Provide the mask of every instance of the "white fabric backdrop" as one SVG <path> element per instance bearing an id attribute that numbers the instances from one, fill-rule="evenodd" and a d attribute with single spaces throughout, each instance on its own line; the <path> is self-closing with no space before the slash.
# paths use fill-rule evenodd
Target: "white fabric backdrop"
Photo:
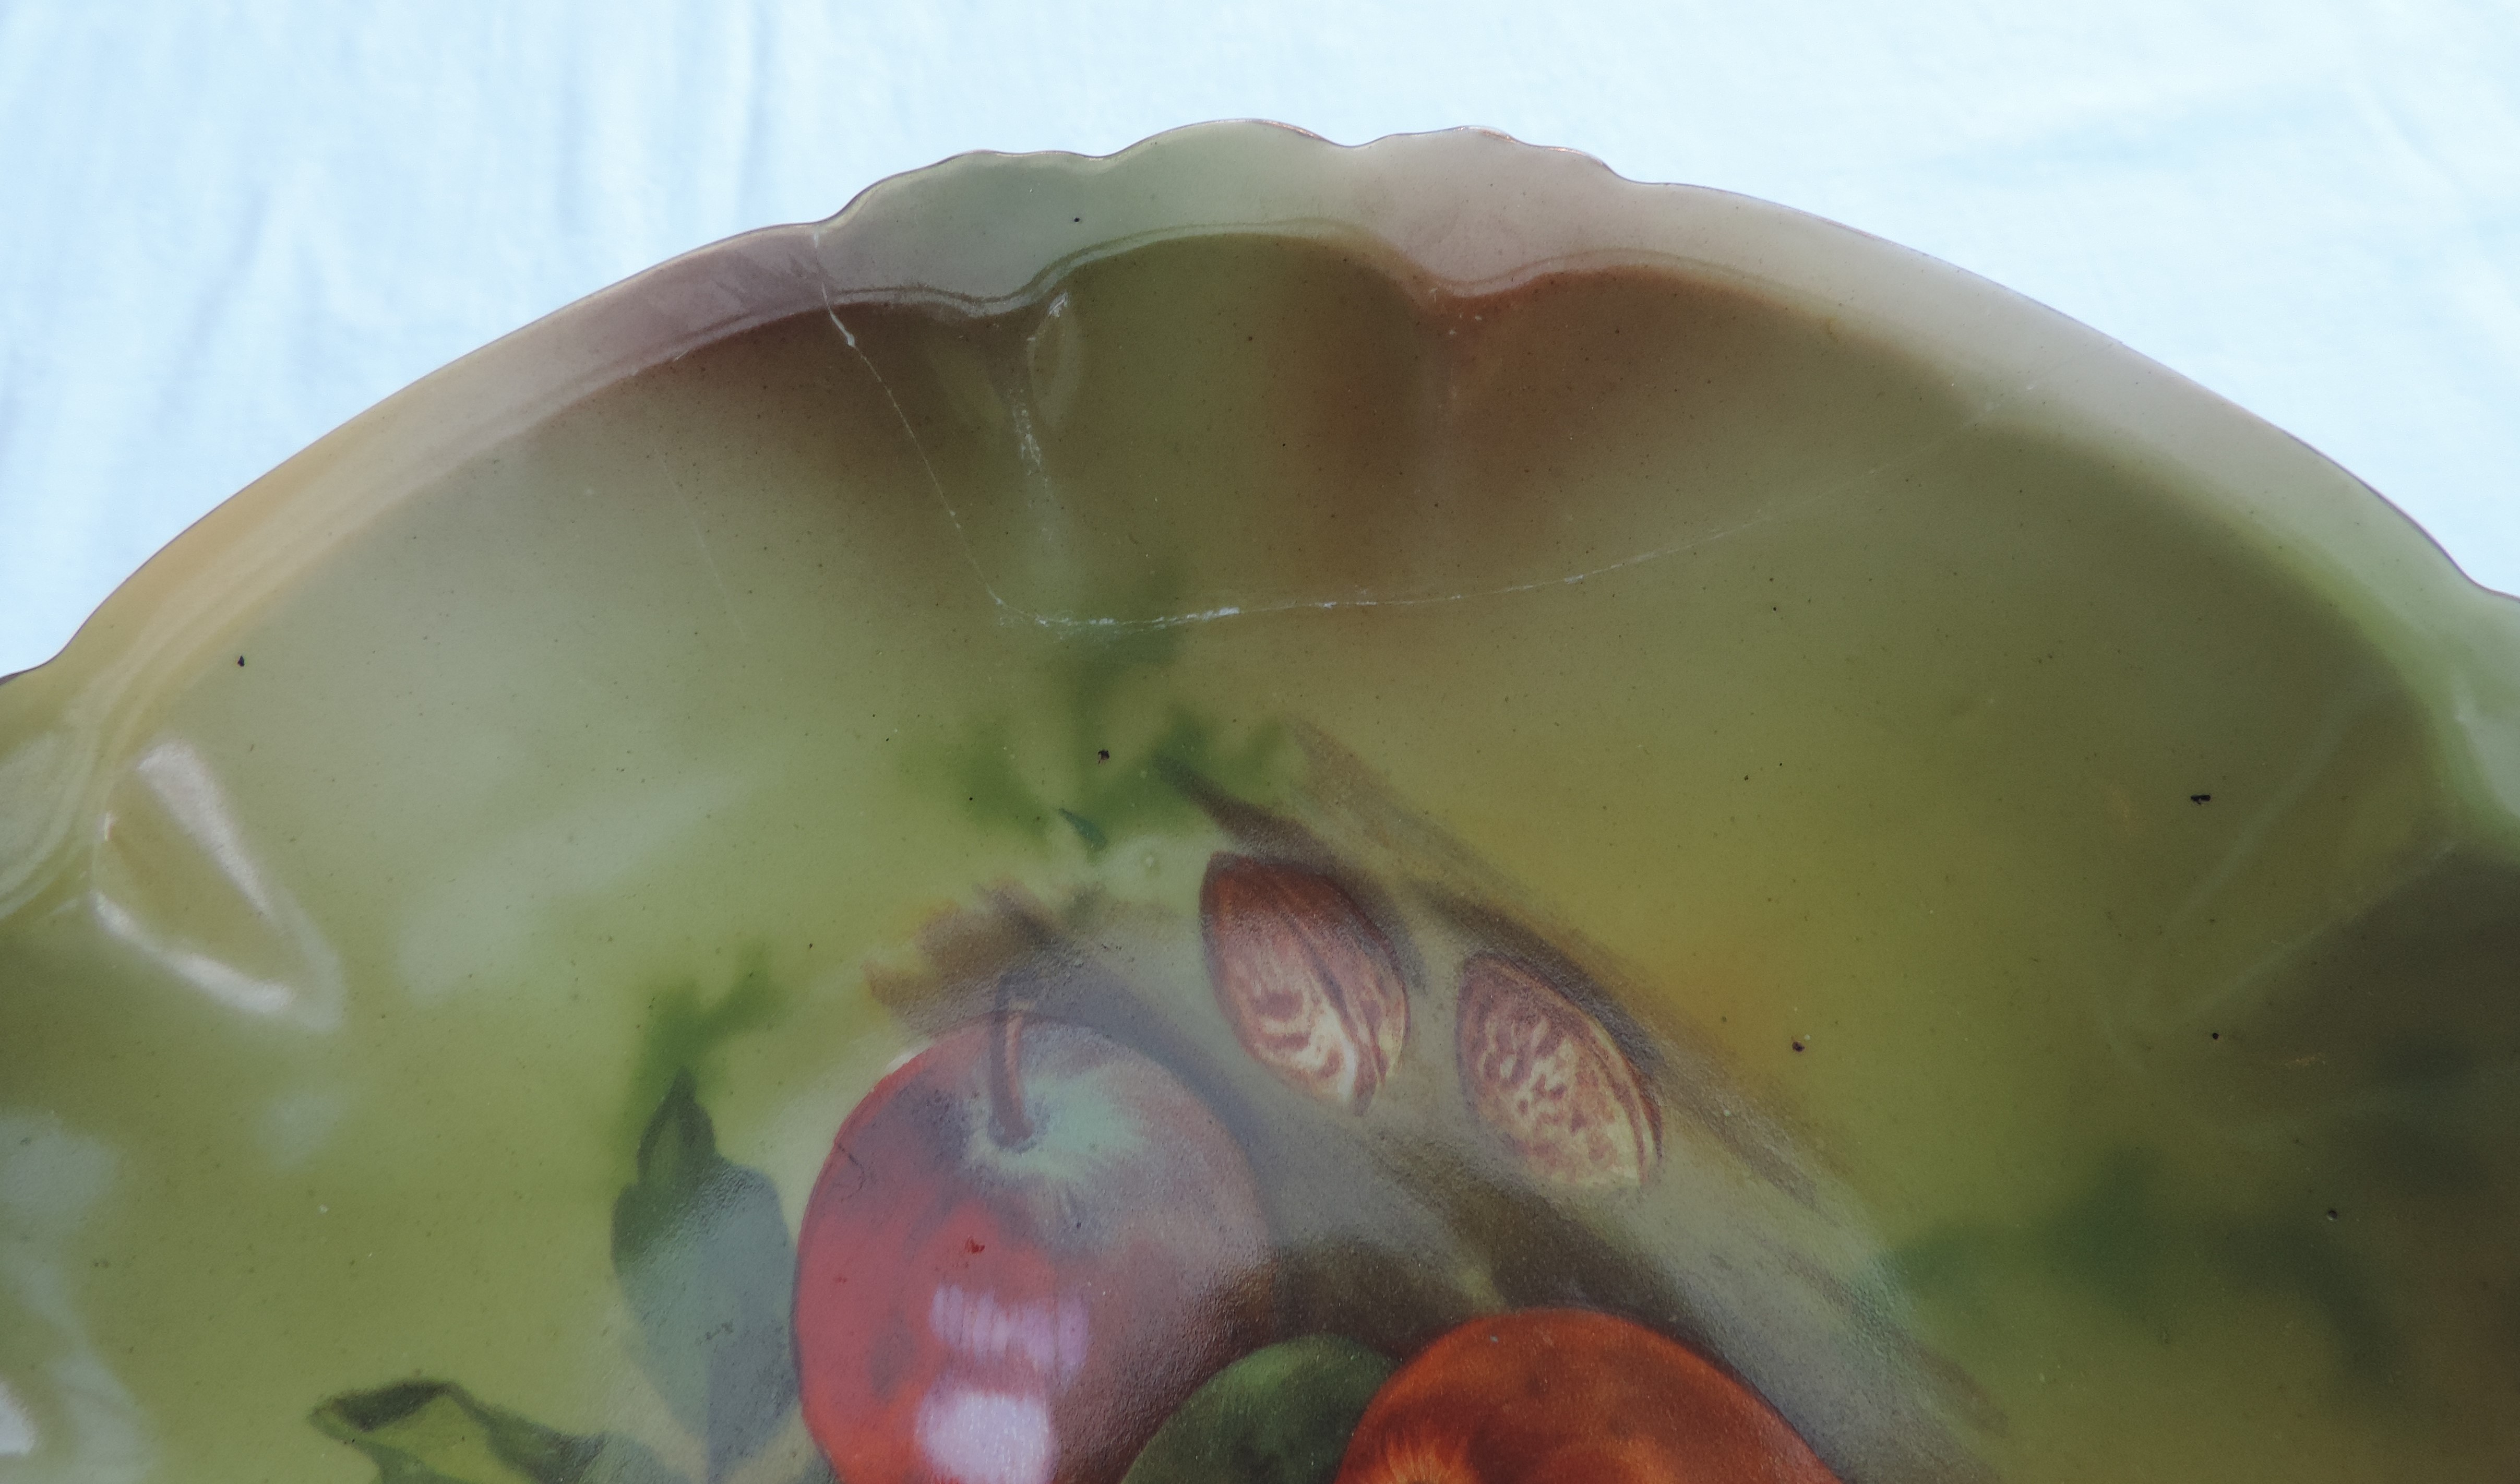
<path id="1" fill-rule="evenodd" d="M 1165 127 L 1215 116 L 1276 116 L 1342 141 L 1467 122 L 1594 153 L 1630 177 L 1706 183 L 1793 204 L 1932 252 L 2074 314 L 2294 431 L 2398 500 L 2481 581 L 2520 590 L 2520 0 L 2140 0 L 2003 7 L 1981 0 L 1772 0 L 1755 7 L 1684 0 L 1280 0 L 1270 3 L 739 0 L 0 1 L 0 674 L 47 658 L 118 580 L 210 506 L 367 404 L 477 344 L 663 257 L 749 227 L 827 215 L 872 180 L 970 148 L 1109 152 Z"/>

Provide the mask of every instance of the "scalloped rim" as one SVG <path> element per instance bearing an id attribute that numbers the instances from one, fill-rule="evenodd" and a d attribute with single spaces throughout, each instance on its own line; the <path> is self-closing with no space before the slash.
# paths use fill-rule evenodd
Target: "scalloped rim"
<path id="1" fill-rule="evenodd" d="M 1177 128 L 1108 156 L 971 153 L 876 183 L 823 223 L 763 229 L 696 250 L 588 296 L 433 373 L 332 432 L 196 522 L 112 594 L 57 657 L 0 688 L 0 835 L 32 847 L 0 864 L 0 918 L 28 899 L 88 800 L 92 762 L 136 741 L 158 682 L 188 666 L 313 562 L 458 461 L 490 447 L 608 383 L 705 343 L 783 317 L 879 296 L 928 297 L 976 311 L 1017 301 L 1080 259 L 1165 238 L 1222 232 L 1362 233 L 1381 241 L 1443 289 L 1490 291 L 1547 270 L 1647 257 L 1731 279 L 1895 344 L 1935 369 L 1986 420 L 2061 436 L 2220 492 L 2203 513 L 2336 606 L 2391 659 L 2431 719 L 2439 758 L 2471 836 L 2520 853 L 2520 605 L 2472 584 L 2410 519 L 2333 463 L 2254 416 L 2068 317 L 1951 265 L 1807 213 L 1708 188 L 1634 183 L 1591 157 L 1468 127 L 1340 146 L 1283 124 L 1235 120 Z"/>

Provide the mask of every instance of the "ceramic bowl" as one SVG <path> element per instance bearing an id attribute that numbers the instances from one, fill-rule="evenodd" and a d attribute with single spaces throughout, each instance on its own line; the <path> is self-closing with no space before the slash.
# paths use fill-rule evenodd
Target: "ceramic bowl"
<path id="1" fill-rule="evenodd" d="M 13 1480 L 663 1481 L 1328 1479 L 2508 1479 L 2520 1462 L 2520 624 L 2369 490 L 2287 436 L 2085 328 L 1950 267 L 1804 214 L 1465 130 L 1344 149 L 1273 125 L 1175 132 L 1111 157 L 968 156 L 875 187 L 831 222 L 753 233 L 669 263 L 533 325 L 393 396 L 223 505 L 127 582 L 55 661 L 0 685 L 0 1442 Z"/>

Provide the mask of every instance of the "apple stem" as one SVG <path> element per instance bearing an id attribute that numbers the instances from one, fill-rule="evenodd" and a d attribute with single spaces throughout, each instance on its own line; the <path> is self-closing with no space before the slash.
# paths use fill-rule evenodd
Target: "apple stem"
<path id="1" fill-rule="evenodd" d="M 1035 1131 L 1024 1104 L 1019 1074 L 1020 1039 L 1027 1000 L 1013 993 L 1011 973 L 999 978 L 995 1023 L 995 1051 L 990 1069 L 991 1135 L 1002 1147 L 1018 1149 L 1032 1141 Z"/>

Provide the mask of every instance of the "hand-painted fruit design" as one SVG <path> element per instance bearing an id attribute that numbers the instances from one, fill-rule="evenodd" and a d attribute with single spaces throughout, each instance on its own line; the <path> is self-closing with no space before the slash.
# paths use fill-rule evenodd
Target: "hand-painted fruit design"
<path id="1" fill-rule="evenodd" d="M 1292 1088 L 1356 1113 L 1365 1110 L 1399 1057 L 1408 1031 L 1408 1003 L 1400 961 L 1389 938 L 1348 890 L 1328 876 L 1302 866 L 1221 852 L 1211 859 L 1201 887 L 1201 925 L 1216 999 L 1247 1053 Z"/>
<path id="2" fill-rule="evenodd" d="M 1604 1028 L 1535 967 L 1500 954 L 1481 952 L 1467 959 L 1460 973 L 1457 1051 L 1462 1086 L 1475 1115 L 1508 1145 L 1534 1174 L 1576 1189 L 1642 1185 L 1659 1159 L 1661 1133 L 1659 1107 L 1632 1062 Z"/>
<path id="3" fill-rule="evenodd" d="M 1097 880 L 1053 903 L 1005 885 L 921 933 L 922 967 L 869 980 L 927 1046 L 881 1078 L 841 1123 L 790 1244 L 771 1179 L 724 1155 L 688 1064 L 656 1105 L 613 1215 L 613 1260 L 644 1368 L 707 1481 L 797 1476 L 795 1417 L 845 1484 L 1836 1484 L 1786 1412 L 1841 1465 L 1891 1484 L 1984 1479 L 1932 1408 L 1950 1397 L 1892 1344 L 1879 1294 L 1841 1276 L 1877 1271 L 1876 1248 L 1826 1213 L 1837 1203 L 1701 1050 L 1644 1032 L 1613 997 L 1622 974 L 1521 917 L 1466 848 L 1383 804 L 1344 766 L 1332 774 L 1353 820 L 1305 795 L 1341 837 L 1174 776 L 1219 830 L 1191 919 L 1182 899 L 1135 900 Z M 383 1480 L 472 1477 L 485 1459 L 520 1476 L 604 1477 L 688 1484 L 643 1437 L 546 1428 L 440 1379 L 408 1379 L 328 1400 L 315 1425 L 376 1458 Z M 1402 1065 L 1411 1019 L 1453 1014 L 1459 1098 L 1422 1055 Z M 1665 1093 L 1695 1156 L 1660 1173 Z M 1594 1304 L 1702 1338 L 1707 1353 L 1609 1312 Z"/>
<path id="4" fill-rule="evenodd" d="M 800 1234 L 795 1327 L 803 1419 L 847 1484 L 1089 1484 L 1115 1479 L 1169 1413 L 1199 1382 L 1257 1344 L 1266 1304 L 1266 1233 L 1251 1176 L 1237 1145 L 1209 1110 L 1161 1065 L 1088 1029 L 1004 1012 L 950 1033 L 882 1080 L 849 1115 L 808 1201 Z"/>
<path id="5" fill-rule="evenodd" d="M 1333 1335 L 1312 1335 L 1276 1344 L 1238 1361 L 1202 1385 L 1164 1424 L 1132 1465 L 1122 1484 L 1330 1484 L 1352 1432 L 1375 1391 L 1396 1370 L 1391 1359 L 1353 1341 Z"/>
<path id="6" fill-rule="evenodd" d="M 1530 1310 L 1473 1321 L 1444 1334 L 1415 1357 L 1374 1396 L 1350 1442 L 1336 1484 L 1837 1484 L 1835 1477 L 1792 1428 L 1757 1396 L 1696 1352 L 1627 1320 L 1583 1310 Z"/>

